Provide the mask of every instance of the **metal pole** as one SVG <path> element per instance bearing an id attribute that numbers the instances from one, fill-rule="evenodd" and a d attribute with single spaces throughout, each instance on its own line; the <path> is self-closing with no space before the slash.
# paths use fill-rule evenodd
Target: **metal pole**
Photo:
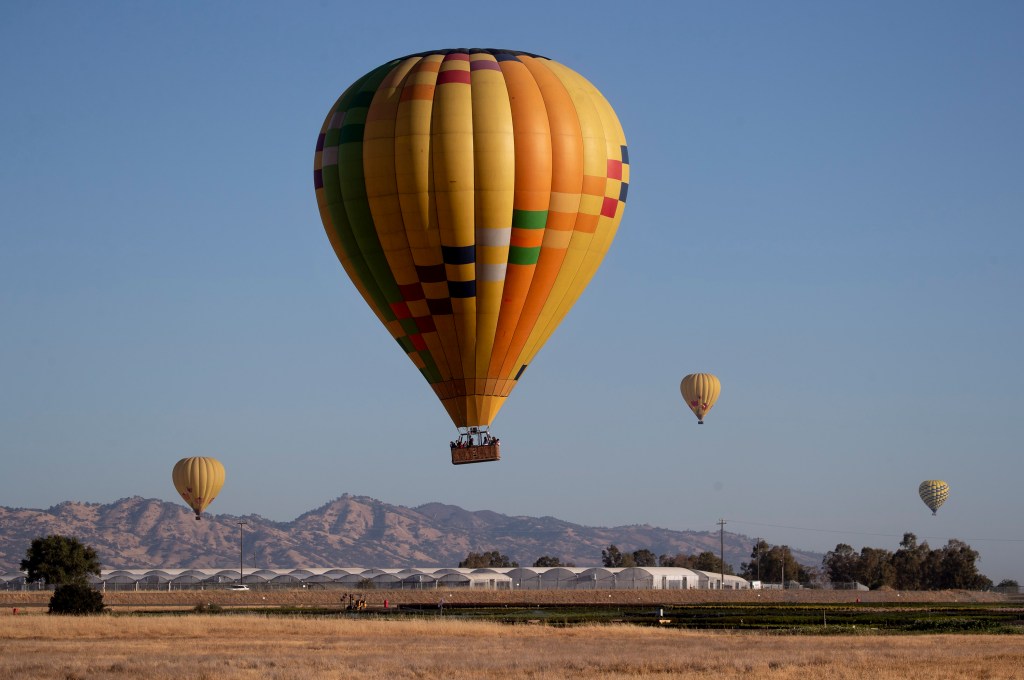
<path id="1" fill-rule="evenodd" d="M 239 529 L 239 542 L 240 564 L 240 573 L 239 584 L 242 585 L 243 583 L 243 526 L 248 523 L 244 521 L 238 521 Z"/>
<path id="2" fill-rule="evenodd" d="M 720 579 L 720 589 L 724 589 L 724 526 L 727 522 L 725 520 L 720 518 L 719 522 L 720 528 Z"/>

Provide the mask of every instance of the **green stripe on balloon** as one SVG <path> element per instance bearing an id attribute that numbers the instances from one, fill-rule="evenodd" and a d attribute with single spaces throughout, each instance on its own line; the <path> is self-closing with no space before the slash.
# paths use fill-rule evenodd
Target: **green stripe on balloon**
<path id="1" fill-rule="evenodd" d="M 537 263 L 541 249 L 541 246 L 533 247 L 512 246 L 509 248 L 508 263 L 516 265 L 532 265 Z"/>
<path id="2" fill-rule="evenodd" d="M 339 184 L 345 210 L 353 237 L 366 265 L 367 272 L 360 272 L 361 279 L 366 287 L 377 291 L 375 299 L 382 298 L 382 307 L 389 320 L 395 318 L 389 304 L 402 301 L 402 296 L 381 245 L 373 219 L 366 191 L 365 178 L 363 171 L 363 134 L 369 106 L 375 92 L 393 67 L 392 63 L 373 71 L 354 94 L 351 102 L 345 102 L 344 121 L 341 130 L 338 156 L 339 166 L 347 169 L 345 173 L 339 176 Z"/>
<path id="3" fill-rule="evenodd" d="M 368 263 L 363 255 L 348 215 L 344 201 L 338 163 L 322 164 L 323 191 L 331 228 L 356 277 L 371 298 L 374 305 L 387 322 L 395 318 L 385 296 L 375 281 Z M 344 112 L 350 107 L 366 84 L 372 80 L 379 81 L 392 65 L 387 64 L 366 75 L 350 87 L 337 102 L 331 114 L 332 118 Z M 333 128 L 326 132 L 322 158 L 334 154 L 340 154 L 341 129 Z"/>
<path id="4" fill-rule="evenodd" d="M 548 211 L 544 210 L 528 210 L 514 209 L 512 219 L 512 227 L 524 229 L 540 229 L 545 227 L 548 215 Z"/>

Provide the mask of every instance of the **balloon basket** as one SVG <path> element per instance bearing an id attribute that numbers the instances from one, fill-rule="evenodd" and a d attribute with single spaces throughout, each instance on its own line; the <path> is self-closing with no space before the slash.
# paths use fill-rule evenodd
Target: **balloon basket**
<path id="1" fill-rule="evenodd" d="M 452 465 L 458 465 L 474 463 L 500 461 L 500 442 L 495 444 L 474 446 L 456 447 L 451 447 Z"/>

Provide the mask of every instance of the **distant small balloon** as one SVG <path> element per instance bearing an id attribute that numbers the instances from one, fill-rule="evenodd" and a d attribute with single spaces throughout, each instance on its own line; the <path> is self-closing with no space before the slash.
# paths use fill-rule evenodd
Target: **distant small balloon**
<path id="1" fill-rule="evenodd" d="M 708 373 L 696 373 L 685 376 L 681 381 L 680 388 L 682 395 L 688 406 L 698 418 L 698 424 L 703 424 L 703 418 L 714 405 L 718 398 L 721 390 L 720 380 L 715 376 Z"/>
<path id="2" fill-rule="evenodd" d="M 919 495 L 922 501 L 932 510 L 932 514 L 936 516 L 938 508 L 944 504 L 948 497 L 949 491 L 949 485 L 945 482 L 941 480 L 925 480 L 919 486 Z"/>
<path id="3" fill-rule="evenodd" d="M 195 519 L 200 520 L 202 511 L 206 509 L 215 498 L 221 489 L 225 480 L 225 468 L 218 460 L 208 457 L 189 457 L 179 460 L 175 465 L 172 472 L 172 478 L 175 488 L 184 500 L 195 513 Z"/>

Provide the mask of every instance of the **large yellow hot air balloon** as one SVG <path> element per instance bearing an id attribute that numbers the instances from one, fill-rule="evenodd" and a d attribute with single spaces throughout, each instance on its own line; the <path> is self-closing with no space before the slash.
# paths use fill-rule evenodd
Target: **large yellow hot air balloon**
<path id="1" fill-rule="evenodd" d="M 460 432 L 460 444 L 493 442 L 487 431 L 515 384 L 594 275 L 620 225 L 629 180 L 629 162 L 624 134 L 613 109 L 595 87 L 576 72 L 550 59 L 525 52 L 485 49 L 456 49 L 427 52 L 396 59 L 373 70 L 352 84 L 330 109 L 316 144 L 313 180 L 322 221 L 337 256 L 364 299 L 431 386 Z"/>
<path id="2" fill-rule="evenodd" d="M 688 406 L 698 418 L 698 424 L 703 424 L 703 418 L 714 405 L 718 398 L 721 390 L 720 381 L 716 376 L 706 373 L 687 374 L 682 380 L 680 386 L 681 393 Z"/>
<path id="3" fill-rule="evenodd" d="M 188 457 L 178 461 L 173 468 L 172 477 L 175 488 L 181 496 L 194 512 L 197 520 L 201 519 L 200 513 L 213 501 L 221 489 L 225 480 L 225 470 L 223 466 L 218 460 L 208 457 Z"/>
<path id="4" fill-rule="evenodd" d="M 932 510 L 932 514 L 936 515 L 939 508 L 947 500 L 949 492 L 949 485 L 945 482 L 941 480 L 924 480 L 919 486 L 919 495 L 922 501 Z"/>

